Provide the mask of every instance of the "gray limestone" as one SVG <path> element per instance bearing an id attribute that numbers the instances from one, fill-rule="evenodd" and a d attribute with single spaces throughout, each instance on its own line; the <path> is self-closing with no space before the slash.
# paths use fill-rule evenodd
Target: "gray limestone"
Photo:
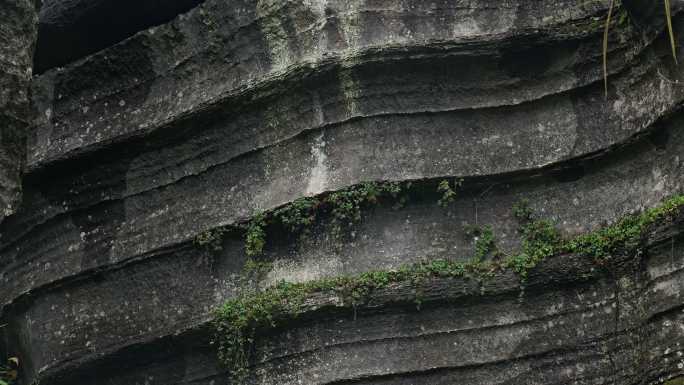
<path id="1" fill-rule="evenodd" d="M 25 148 L 26 173 L 20 183 L 18 169 L 0 168 L 1 201 L 24 186 L 24 198 L 15 213 L 0 224 L 0 303 L 4 339 L 0 347 L 22 357 L 22 383 L 40 385 L 231 384 L 212 344 L 211 311 L 250 286 L 264 288 L 282 280 L 295 282 L 388 269 L 435 258 L 467 261 L 475 251 L 464 225 L 490 225 L 505 252 L 515 252 L 522 241 L 511 208 L 525 198 L 539 217 L 550 219 L 566 237 L 591 231 L 684 192 L 683 67 L 673 64 L 661 15 L 636 0 L 617 8 L 609 37 L 609 96 L 603 94 L 601 38 L 608 4 L 570 0 L 372 1 L 350 0 L 210 0 L 181 9 L 160 8 L 161 21 L 123 3 L 118 11 L 143 20 L 104 36 L 93 32 L 91 45 L 69 39 L 84 30 L 83 20 L 97 20 L 112 2 L 45 1 L 40 24 L 61 26 L 50 48 L 37 48 L 45 68 L 31 83 L 32 116 L 25 112 L 20 123 L 30 121 L 26 146 L 0 147 L 16 159 Z M 442 384 L 657 384 L 684 374 L 682 212 L 675 221 L 661 224 L 648 233 L 643 254 L 616 255 L 612 268 L 598 275 L 584 255 L 556 255 L 532 271 L 524 290 L 513 272 L 502 272 L 482 284 L 472 280 L 435 280 L 425 284 L 426 307 L 405 302 L 413 288 L 397 286 L 378 293 L 367 307 L 354 314 L 336 298 L 310 297 L 302 319 L 258 336 L 249 385 Z M 241 224 L 257 214 L 302 198 L 339 190 L 367 181 L 413 182 L 413 194 L 401 209 L 386 203 L 363 210 L 362 220 L 341 238 L 332 236 L 330 218 L 321 217 L 308 236 L 300 239 L 269 226 L 263 259 L 273 262 L 273 269 L 247 286 L 240 274 L 247 260 Z M 437 205 L 436 183 L 445 178 L 465 178 L 455 202 L 445 209 Z M 211 251 L 192 242 L 200 233 L 229 226 L 218 251 Z M 684 17 L 674 1 L 678 44 L 684 43 Z M 26 87 L 30 73 L 24 71 L 13 85 Z M 25 107 L 28 95 L 25 90 L 11 101 Z M 69 42 L 75 46 L 62 57 L 54 53 Z"/>
<path id="2" fill-rule="evenodd" d="M 1 0 L 0 5 L 0 72 L 0 221 L 15 212 L 21 200 L 22 185 L 21 180 L 26 152 L 26 132 L 29 120 L 29 83 L 31 79 L 33 51 L 36 37 L 36 11 L 34 3 L 29 0 Z"/>

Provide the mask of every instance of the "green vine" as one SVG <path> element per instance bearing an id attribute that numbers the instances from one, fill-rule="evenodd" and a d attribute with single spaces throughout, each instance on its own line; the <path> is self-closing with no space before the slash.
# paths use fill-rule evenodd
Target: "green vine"
<path id="1" fill-rule="evenodd" d="M 320 215 L 328 213 L 332 218 L 332 232 L 335 238 L 339 238 L 345 230 L 362 219 L 362 209 L 366 206 L 375 205 L 385 198 L 389 201 L 396 202 L 394 207 L 397 208 L 406 201 L 406 197 L 403 193 L 410 187 L 411 183 L 383 182 L 365 182 L 348 188 L 319 197 L 304 197 L 274 210 L 258 215 L 248 222 L 245 238 L 245 249 L 248 256 L 256 256 L 261 255 L 266 244 L 266 233 L 265 228 L 270 225 L 279 225 L 285 228 L 290 234 L 307 234 Z M 202 243 L 195 241 L 200 244 L 209 243 L 203 238 L 214 238 L 202 235 Z"/>
<path id="2" fill-rule="evenodd" d="M 475 253 L 473 259 L 476 261 L 483 261 L 486 257 L 490 256 L 495 258 L 501 256 L 502 253 L 497 246 L 496 239 L 492 227 L 488 225 L 483 227 L 477 226 L 467 225 L 463 227 L 466 235 L 474 240 L 474 245 Z"/>
<path id="3" fill-rule="evenodd" d="M 385 288 L 392 284 L 408 283 L 413 285 L 434 276 L 445 277 L 461 277 L 469 270 L 468 264 L 440 260 L 403 267 L 395 271 L 376 271 L 364 273 L 355 277 L 341 277 L 312 281 L 304 283 L 293 283 L 281 282 L 274 286 L 259 292 L 250 292 L 234 300 L 228 302 L 216 311 L 214 324 L 216 332 L 215 342 L 218 346 L 219 358 L 228 368 L 234 380 L 240 382 L 244 380 L 253 354 L 255 337 L 259 331 L 274 328 L 290 320 L 297 318 L 302 311 L 305 300 L 315 293 L 324 297 L 339 298 L 346 307 L 354 308 L 368 302 L 374 291 Z"/>
<path id="4" fill-rule="evenodd" d="M 627 216 L 614 224 L 569 240 L 564 240 L 557 229 L 547 220 L 534 220 L 532 212 L 524 201 L 514 206 L 514 215 L 521 221 L 520 228 L 523 240 L 520 253 L 507 257 L 502 263 L 493 260 L 481 261 L 482 257 L 497 249 L 493 233 L 490 228 L 479 229 L 473 228 L 484 239 L 480 247 L 476 245 L 475 254 L 471 261 L 463 263 L 446 260 L 438 260 L 403 266 L 393 271 L 373 271 L 350 277 L 341 277 L 317 280 L 304 283 L 291 283 L 283 282 L 259 292 L 249 292 L 226 303 L 215 312 L 215 342 L 218 346 L 219 358 L 228 368 L 232 376 L 239 381 L 247 376 L 249 364 L 255 353 L 254 341 L 258 332 L 280 326 L 296 318 L 305 311 L 304 304 L 314 295 L 353 309 L 368 303 L 376 291 L 394 286 L 408 286 L 414 288 L 414 300 L 419 306 L 422 301 L 422 286 L 428 279 L 466 277 L 478 279 L 506 269 L 514 270 L 524 282 L 531 270 L 548 257 L 562 253 L 573 253 L 587 256 L 597 263 L 602 264 L 614 253 L 620 251 L 627 252 L 639 250 L 643 243 L 643 239 L 654 224 L 673 218 L 684 206 L 684 194 L 664 201 L 660 206 L 636 215 Z"/>
<path id="5" fill-rule="evenodd" d="M 512 210 L 514 216 L 518 221 L 522 222 L 526 222 L 532 219 L 533 211 L 529 205 L 529 201 L 526 199 L 522 199 L 514 204 Z"/>
<path id="6" fill-rule="evenodd" d="M 558 253 L 563 249 L 563 241 L 560 233 L 550 221 L 542 219 L 534 219 L 533 210 L 530 208 L 527 200 L 523 200 L 516 203 L 513 207 L 513 214 L 520 224 L 519 232 L 521 233 L 521 249 L 519 253 L 508 257 L 505 261 L 505 267 L 512 269 L 520 275 L 521 281 L 526 282 L 528 271 L 535 267 L 539 263 L 548 257 Z"/>
<path id="7" fill-rule="evenodd" d="M 248 256 L 260 255 L 263 251 L 266 241 L 266 233 L 264 229 L 266 223 L 263 214 L 258 214 L 248 223 L 245 241 L 245 251 Z"/>
<path id="8" fill-rule="evenodd" d="M 457 194 L 456 190 L 461 187 L 463 183 L 463 179 L 458 179 L 453 182 L 453 188 L 451 183 L 447 180 L 442 180 L 437 187 L 437 191 L 442 194 L 441 198 L 439 199 L 438 204 L 442 207 L 447 207 L 456 200 L 458 194 Z"/>
<path id="9" fill-rule="evenodd" d="M 317 210 L 321 203 L 318 199 L 314 198 L 305 197 L 296 200 L 293 202 L 274 211 L 273 216 L 279 220 L 291 233 L 299 232 L 315 223 Z"/>
<path id="10" fill-rule="evenodd" d="M 339 191 L 324 194 L 318 197 L 303 197 L 276 209 L 264 212 L 255 216 L 244 225 L 230 226 L 209 230 L 201 233 L 195 237 L 194 244 L 207 248 L 213 251 L 218 251 L 222 249 L 223 237 L 232 229 L 242 228 L 245 234 L 245 251 L 248 256 L 253 257 L 261 255 L 267 243 L 266 228 L 273 225 L 280 226 L 290 234 L 302 236 L 308 234 L 317 221 L 319 217 L 326 216 L 330 217 L 331 233 L 334 239 L 338 239 L 355 224 L 361 221 L 363 210 L 368 207 L 382 203 L 393 203 L 392 209 L 400 209 L 405 205 L 408 199 L 408 194 L 412 186 L 411 182 L 364 182 Z M 451 189 L 449 182 L 443 181 L 437 189 L 443 195 L 439 201 L 441 205 L 446 205 L 455 199 L 456 193 L 453 188 L 459 188 L 464 180 L 459 179 L 454 182 Z"/>
<path id="11" fill-rule="evenodd" d="M 505 266 L 512 269 L 518 273 L 523 281 L 527 278 L 527 273 L 545 259 L 556 254 L 569 253 L 584 255 L 592 257 L 596 264 L 603 266 L 607 263 L 613 254 L 619 250 L 637 252 L 645 232 L 649 227 L 664 219 L 673 215 L 684 205 L 684 195 L 679 195 L 665 201 L 659 206 L 637 215 L 626 216 L 614 224 L 569 240 L 562 239 L 557 229 L 548 221 L 530 219 L 522 224 L 523 243 L 521 253 L 506 259 Z"/>
<path id="12" fill-rule="evenodd" d="M 323 201 L 330 209 L 332 216 L 332 232 L 335 238 L 339 238 L 344 230 L 356 223 L 362 220 L 362 208 L 366 205 L 374 205 L 379 203 L 380 199 L 386 197 L 395 200 L 399 197 L 402 191 L 402 184 L 395 182 L 365 182 L 350 188 L 336 192 L 324 197 Z M 409 186 L 403 188 L 409 188 Z"/>
<path id="13" fill-rule="evenodd" d="M 211 230 L 205 231 L 201 233 L 196 236 L 193 243 L 201 247 L 206 247 L 211 250 L 216 251 L 222 250 L 223 236 L 228 230 L 224 228 L 217 228 Z"/>

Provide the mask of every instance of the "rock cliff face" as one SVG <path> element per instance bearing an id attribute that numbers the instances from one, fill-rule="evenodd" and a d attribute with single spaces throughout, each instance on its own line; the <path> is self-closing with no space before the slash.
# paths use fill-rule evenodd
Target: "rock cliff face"
<path id="1" fill-rule="evenodd" d="M 684 215 L 680 199 L 639 227 L 622 218 L 663 206 L 667 199 L 684 195 L 684 66 L 675 65 L 665 31 L 665 17 L 648 2 L 628 1 L 614 9 L 608 47 L 608 95 L 604 96 L 601 46 L 608 3 L 571 0 L 436 0 L 213 0 L 166 3 L 50 0 L 43 3 L 31 94 L 33 111 L 25 147 L 17 139 L 24 115 L 10 115 L 25 103 L 32 33 L 30 8 L 17 0 L 5 0 L 0 12 L 28 11 L 11 19 L 9 53 L 12 94 L 0 97 L 0 119 L 10 116 L 0 149 L 0 203 L 12 213 L 19 186 L 18 159 L 25 150 L 22 205 L 0 225 L 0 297 L 5 351 L 21 358 L 23 384 L 331 384 L 658 384 L 684 375 Z M 241 351 L 248 355 L 238 379 L 231 355 L 218 359 L 214 309 L 247 296 L 258 301 L 282 280 L 317 289 L 298 294 L 297 317 L 273 314 L 275 326 L 261 322 Z M 395 272 L 439 261 L 447 263 L 459 274 L 421 273 L 417 279 L 370 285 L 371 291 L 320 290 L 323 282 L 370 272 Z M 673 1 L 673 23 L 678 45 L 684 43 L 684 15 Z M 585 246 L 570 248 L 571 238 L 591 233 Z M 530 238 L 533 226 L 545 226 L 546 238 Z"/>
<path id="2" fill-rule="evenodd" d="M 34 44 L 36 36 L 36 13 L 35 4 L 29 0 L 1 0 L 0 5 L 0 58 L 0 222 L 7 216 L 14 213 L 21 198 L 21 175 L 26 154 L 25 150 L 26 129 L 29 118 L 29 98 L 28 93 L 31 73 Z"/>

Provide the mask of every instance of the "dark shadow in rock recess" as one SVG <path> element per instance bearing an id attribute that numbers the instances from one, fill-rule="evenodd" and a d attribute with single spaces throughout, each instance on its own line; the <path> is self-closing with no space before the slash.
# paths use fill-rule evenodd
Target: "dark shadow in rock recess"
<path id="1" fill-rule="evenodd" d="M 172 1 L 156 0 L 45 0 L 40 15 L 37 46 L 34 64 L 34 73 L 41 73 L 51 68 L 58 67 L 93 53 L 133 35 L 137 32 L 153 26 L 165 23 L 182 13 L 200 4 L 203 0 L 176 0 Z"/>

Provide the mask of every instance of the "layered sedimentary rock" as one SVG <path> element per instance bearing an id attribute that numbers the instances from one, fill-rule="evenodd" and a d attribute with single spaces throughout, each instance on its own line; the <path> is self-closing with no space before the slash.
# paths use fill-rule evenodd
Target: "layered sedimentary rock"
<path id="1" fill-rule="evenodd" d="M 29 118 L 29 98 L 28 94 L 32 68 L 33 52 L 36 36 L 36 11 L 34 2 L 27 0 L 3 0 L 0 4 L 0 57 L 0 222 L 7 216 L 13 214 L 21 199 L 21 175 L 26 154 L 25 133 Z"/>
<path id="2" fill-rule="evenodd" d="M 199 4 L 202 0 L 178 0 L 172 1 L 150 0 L 128 0 L 124 1 L 104 0 L 44 0 L 40 11 L 39 38 L 35 63 L 35 71 L 41 73 L 49 69 L 63 65 L 116 43 L 134 34 L 142 29 L 167 22 L 179 14 Z"/>
<path id="3" fill-rule="evenodd" d="M 469 261 L 478 245 L 467 233 L 470 225 L 491 227 L 503 252 L 512 255 L 522 246 L 519 225 L 512 208 L 525 199 L 536 216 L 550 220 L 565 238 L 591 232 L 684 192 L 684 121 L 681 114 L 683 69 L 673 63 L 662 16 L 634 17 L 618 6 L 610 29 L 608 95 L 604 97 L 601 42 L 607 4 L 571 0 L 539 1 L 231 1 L 209 0 L 162 24 L 152 19 L 121 31 L 61 59 L 40 46 L 37 55 L 65 64 L 33 78 L 33 118 L 28 140 L 23 206 L 0 225 L 0 296 L 9 350 L 22 358 L 22 381 L 37 384 L 106 384 L 237 383 L 217 357 L 211 311 L 256 285 L 263 289 L 279 281 L 302 282 L 379 270 L 385 271 L 426 260 Z M 421 290 L 428 301 L 418 309 L 406 296 L 416 288 L 393 287 L 382 290 L 365 306 L 352 312 L 335 298 L 311 298 L 301 318 L 259 334 L 244 383 L 262 384 L 562 384 L 655 384 L 684 374 L 682 213 L 678 211 L 672 218 L 648 229 L 639 247 L 613 257 L 610 269 L 597 275 L 586 257 L 569 253 L 555 255 L 531 269 L 524 283 L 514 271 L 502 270 L 485 282 L 464 278 L 430 280 Z M 244 224 L 258 214 L 363 183 L 382 181 L 413 183 L 407 199 L 362 208 L 361 219 L 335 236 L 334 217 L 321 215 L 305 237 L 292 236 L 278 226 L 265 226 L 266 245 L 258 260 L 271 262 L 271 269 L 245 285 L 244 268 L 254 257 L 246 254 Z M 440 180 L 461 181 L 453 203 L 438 205 Z M 62 31 L 82 31 L 83 17 L 60 12 Z M 684 39 L 683 16 L 676 12 L 673 20 L 679 44 Z M 215 247 L 197 244 L 209 234 L 221 234 Z M 46 3 L 41 13 L 46 19 L 54 3 L 67 10 L 70 1 Z"/>

